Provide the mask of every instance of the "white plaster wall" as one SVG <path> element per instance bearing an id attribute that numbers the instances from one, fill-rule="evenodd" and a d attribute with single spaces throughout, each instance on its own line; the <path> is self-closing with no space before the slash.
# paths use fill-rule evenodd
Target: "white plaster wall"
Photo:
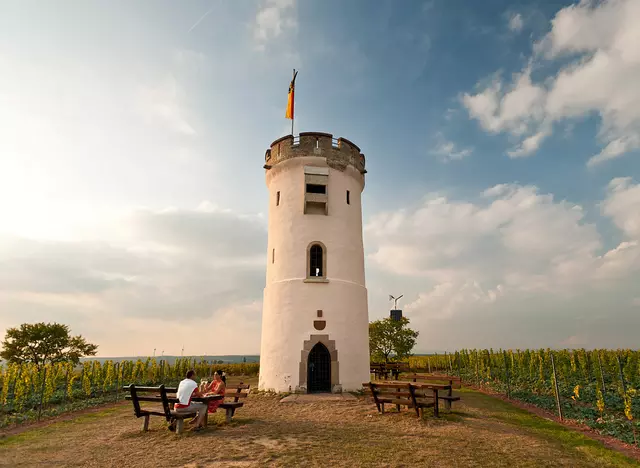
<path id="1" fill-rule="evenodd" d="M 299 384 L 299 372 L 303 342 L 310 339 L 310 335 L 329 335 L 329 340 L 335 340 L 339 364 L 339 382 L 345 390 L 356 390 L 369 378 L 368 319 L 367 292 L 365 286 L 361 199 L 363 176 L 350 166 L 343 172 L 330 167 L 328 185 L 328 216 L 303 214 L 305 181 L 304 166 L 328 167 L 324 158 L 311 156 L 294 158 L 279 163 L 266 173 L 270 199 L 266 283 L 264 295 L 259 389 L 285 391 L 294 390 Z M 326 275 L 329 283 L 305 283 L 307 263 L 307 246 L 314 241 L 321 241 L 327 248 Z M 326 320 L 327 324 L 324 330 L 315 330 L 313 320 Z M 350 190 L 350 205 L 346 204 L 346 190 Z M 280 205 L 276 207 L 276 194 L 280 190 Z M 317 309 L 323 310 L 323 318 L 317 319 Z M 272 262 L 273 248 L 276 259 Z"/>

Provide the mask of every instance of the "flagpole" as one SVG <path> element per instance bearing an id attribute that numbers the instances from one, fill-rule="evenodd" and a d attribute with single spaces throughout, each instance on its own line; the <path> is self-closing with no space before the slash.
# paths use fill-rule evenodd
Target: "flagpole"
<path id="1" fill-rule="evenodd" d="M 294 128 L 295 108 L 295 86 L 294 84 L 293 97 L 293 107 L 294 111 L 292 117 L 291 132 L 292 138 L 294 135 Z M 292 80 L 295 80 L 295 69 L 293 69 L 293 76 Z"/>

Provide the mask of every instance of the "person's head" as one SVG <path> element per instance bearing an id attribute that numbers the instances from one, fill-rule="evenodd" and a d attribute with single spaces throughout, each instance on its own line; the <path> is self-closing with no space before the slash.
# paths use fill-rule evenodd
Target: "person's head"
<path id="1" fill-rule="evenodd" d="M 226 379 L 224 375 L 224 372 L 220 370 L 217 370 L 214 374 L 214 378 L 216 381 L 220 381 L 221 380 L 226 383 Z"/>
<path id="2" fill-rule="evenodd" d="M 188 379 L 192 379 L 194 380 L 196 375 L 195 370 L 191 369 L 186 373 L 186 378 Z"/>

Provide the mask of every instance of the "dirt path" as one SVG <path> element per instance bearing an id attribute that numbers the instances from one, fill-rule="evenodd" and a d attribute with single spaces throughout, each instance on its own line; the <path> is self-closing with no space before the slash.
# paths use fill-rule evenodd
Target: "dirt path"
<path id="1" fill-rule="evenodd" d="M 601 443 L 546 419 L 542 419 L 494 398 L 475 392 L 462 392 L 462 403 L 455 406 L 455 411 L 437 419 L 429 417 L 419 421 L 412 411 L 391 412 L 380 415 L 373 404 L 364 400 L 303 403 L 279 403 L 277 396 L 251 394 L 230 425 L 223 424 L 223 414 L 215 414 L 211 421 L 218 424 L 201 433 L 187 433 L 180 437 L 167 430 L 161 418 L 152 419 L 151 431 L 140 433 L 141 420 L 134 419 L 128 406 L 117 405 L 6 437 L 0 441 L 0 466 L 35 466 L 43 464 L 62 466 L 128 466 L 134 460 L 138 467 L 182 466 L 195 467 L 218 466 L 344 466 L 352 468 L 362 466 L 472 466 L 521 467 L 548 466 L 587 467 L 640 466 L 628 458 L 604 447 Z"/>

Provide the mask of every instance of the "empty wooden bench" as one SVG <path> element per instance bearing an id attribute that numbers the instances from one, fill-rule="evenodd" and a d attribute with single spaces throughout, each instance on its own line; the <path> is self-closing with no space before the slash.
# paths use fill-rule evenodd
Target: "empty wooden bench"
<path id="1" fill-rule="evenodd" d="M 404 362 L 393 362 L 385 364 L 385 368 L 386 372 L 391 373 L 391 375 L 394 380 L 398 380 L 400 373 L 407 372 L 409 371 L 409 367 L 408 363 Z"/>
<path id="2" fill-rule="evenodd" d="M 407 378 L 415 382 L 447 382 L 451 387 L 447 393 L 438 397 L 441 400 L 445 401 L 445 409 L 451 409 L 452 402 L 459 401 L 462 397 L 453 395 L 453 389 L 461 389 L 461 380 L 459 377 L 444 375 L 420 374 L 409 374 Z"/>
<path id="3" fill-rule="evenodd" d="M 122 388 L 130 393 L 125 398 L 132 401 L 134 413 L 137 418 L 144 417 L 143 426 L 142 430 L 146 432 L 148 429 L 150 416 L 157 416 L 164 417 L 171 425 L 175 420 L 176 424 L 176 433 L 180 435 L 183 431 L 185 418 L 192 418 L 196 416 L 196 412 L 190 413 L 177 413 L 171 409 L 171 405 L 179 401 L 173 396 L 169 396 L 168 393 L 175 393 L 176 389 L 165 388 L 163 384 L 158 387 L 135 386 L 135 384 L 131 384 Z M 151 402 L 162 405 L 160 408 L 156 407 L 152 409 L 141 408 L 140 402 Z M 207 421 L 205 417 L 205 426 Z"/>
<path id="4" fill-rule="evenodd" d="M 387 373 L 385 369 L 385 364 L 383 363 L 370 363 L 370 373 L 373 373 L 375 379 L 384 378 L 386 379 Z"/>
<path id="5" fill-rule="evenodd" d="M 434 407 L 434 416 L 439 417 L 437 389 L 433 390 L 425 386 L 413 384 L 409 382 L 367 382 L 362 385 L 370 389 L 374 401 L 379 412 L 384 414 L 385 404 L 394 404 L 399 412 L 402 405 L 414 409 L 418 417 L 422 417 L 424 408 Z"/>

